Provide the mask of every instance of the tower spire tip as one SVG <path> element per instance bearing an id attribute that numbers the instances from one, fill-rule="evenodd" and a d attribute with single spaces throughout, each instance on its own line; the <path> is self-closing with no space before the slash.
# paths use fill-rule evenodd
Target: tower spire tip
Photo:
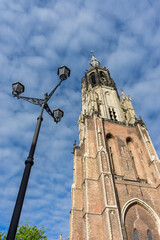
<path id="1" fill-rule="evenodd" d="M 94 53 L 92 49 L 91 52 L 91 56 L 94 56 Z"/>
<path id="2" fill-rule="evenodd" d="M 98 67 L 100 64 L 100 62 L 95 58 L 93 50 L 91 50 L 91 57 L 90 66 L 94 67 Z"/>

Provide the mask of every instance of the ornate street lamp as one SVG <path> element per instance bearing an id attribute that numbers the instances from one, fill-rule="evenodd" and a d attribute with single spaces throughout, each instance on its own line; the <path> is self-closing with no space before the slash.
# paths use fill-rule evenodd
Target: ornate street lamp
<path id="1" fill-rule="evenodd" d="M 24 92 L 25 88 L 23 84 L 19 82 L 14 82 L 12 85 L 12 94 L 15 96 L 19 95 Z"/>
<path id="2" fill-rule="evenodd" d="M 62 81 L 67 79 L 70 75 L 70 69 L 69 68 L 65 66 L 62 66 L 58 68 L 58 72 L 56 73 L 60 76 L 59 77 Z"/>
<path id="3" fill-rule="evenodd" d="M 35 98 L 20 96 L 20 94 L 24 92 L 24 86 L 21 82 L 16 82 L 12 84 L 12 94 L 13 96 L 19 98 L 17 99 L 22 99 L 36 105 L 38 105 L 41 107 L 41 111 L 40 115 L 37 119 L 37 123 L 29 153 L 27 160 L 25 162 L 25 167 L 20 187 L 12 217 L 7 236 L 6 240 L 14 240 L 15 238 L 16 233 L 20 216 L 26 191 L 29 178 L 31 169 L 34 163 L 34 154 L 38 138 L 42 120 L 43 120 L 43 113 L 44 109 L 46 110 L 48 114 L 52 117 L 56 123 L 60 122 L 64 114 L 62 110 L 57 108 L 52 112 L 49 107 L 47 103 L 56 90 L 60 84 L 70 76 L 70 70 L 67 66 L 62 66 L 58 68 L 58 75 L 60 79 L 60 81 L 57 85 L 51 92 L 50 94 L 46 93 L 45 92 L 44 99 Z"/>
<path id="4" fill-rule="evenodd" d="M 57 109 L 53 110 L 53 117 L 55 122 L 57 123 L 62 120 L 60 119 L 62 118 L 64 114 L 63 110 L 56 108 Z"/>

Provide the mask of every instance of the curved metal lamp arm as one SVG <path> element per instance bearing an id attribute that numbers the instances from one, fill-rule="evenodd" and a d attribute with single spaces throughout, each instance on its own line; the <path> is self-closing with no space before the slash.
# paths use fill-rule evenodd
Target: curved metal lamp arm
<path id="1" fill-rule="evenodd" d="M 36 105 L 42 106 L 42 104 L 43 104 L 45 100 L 43 99 L 34 98 L 28 97 L 18 96 L 19 100 L 21 98 L 22 99 Z"/>
<path id="2" fill-rule="evenodd" d="M 47 103 L 44 105 L 44 107 L 45 109 L 50 116 L 54 118 L 53 114 Z"/>
<path id="3" fill-rule="evenodd" d="M 63 80 L 61 80 L 57 85 L 51 92 L 47 97 L 46 95 L 46 102 L 48 102 L 50 98 L 51 98 L 53 94 L 60 85 L 61 84 Z"/>
<path id="4" fill-rule="evenodd" d="M 58 87 L 59 87 L 63 80 L 61 80 L 57 85 L 51 92 L 48 96 L 47 92 L 45 95 L 45 98 L 43 99 L 35 98 L 20 96 L 18 94 L 14 94 L 12 91 L 13 96 L 19 98 L 17 99 L 22 99 L 36 105 L 42 106 L 43 103 L 47 103 L 54 93 Z"/>

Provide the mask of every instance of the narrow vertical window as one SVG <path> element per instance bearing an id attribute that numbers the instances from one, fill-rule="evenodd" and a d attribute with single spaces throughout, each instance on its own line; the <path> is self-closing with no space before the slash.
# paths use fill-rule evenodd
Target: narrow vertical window
<path id="1" fill-rule="evenodd" d="M 104 72 L 100 71 L 100 79 L 101 77 L 102 81 L 105 81 L 106 80 L 106 76 Z"/>
<path id="2" fill-rule="evenodd" d="M 134 240 L 139 240 L 139 238 L 138 233 L 136 229 L 135 228 L 133 232 L 134 236 Z"/>
<path id="3" fill-rule="evenodd" d="M 112 109 L 113 113 L 113 117 L 116 122 L 117 120 L 117 118 L 116 113 L 113 107 Z"/>
<path id="4" fill-rule="evenodd" d="M 113 120 L 113 116 L 112 109 L 110 107 L 109 110 L 110 119 Z"/>
<path id="5" fill-rule="evenodd" d="M 147 233 L 148 240 L 153 240 L 150 230 L 148 230 Z"/>
<path id="6" fill-rule="evenodd" d="M 96 84 L 96 80 L 95 75 L 94 73 L 91 73 L 90 76 L 92 86 L 93 88 Z"/>

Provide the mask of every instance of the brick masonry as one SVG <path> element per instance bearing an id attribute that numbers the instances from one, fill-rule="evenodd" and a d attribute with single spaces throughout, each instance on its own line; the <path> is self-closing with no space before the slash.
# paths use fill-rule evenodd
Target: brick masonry
<path id="1" fill-rule="evenodd" d="M 74 179 L 72 189 L 72 198 L 70 239 L 77 240 L 87 239 L 92 240 L 97 239 L 101 240 L 114 239 L 126 239 L 130 240 L 134 239 L 132 230 L 137 229 L 140 239 L 147 239 L 147 230 L 151 231 L 153 239 L 159 239 L 159 218 L 160 214 L 159 199 L 159 176 L 153 163 L 149 159 L 149 155 L 139 131 L 140 126 L 132 127 L 122 126 L 115 123 L 110 123 L 95 116 L 92 118 L 86 118 L 85 131 L 87 136 L 82 147 L 74 147 Z M 108 145 L 112 147 L 112 156 L 114 164 L 114 174 L 112 169 L 110 154 L 108 149 Z M 129 153 L 131 147 L 134 158 L 133 160 Z M 110 135 L 113 141 L 106 137 Z M 131 201 L 131 202 L 125 209 L 125 205 Z M 127 139 L 130 139 L 129 144 Z M 132 163 L 134 160 L 134 166 Z"/>

